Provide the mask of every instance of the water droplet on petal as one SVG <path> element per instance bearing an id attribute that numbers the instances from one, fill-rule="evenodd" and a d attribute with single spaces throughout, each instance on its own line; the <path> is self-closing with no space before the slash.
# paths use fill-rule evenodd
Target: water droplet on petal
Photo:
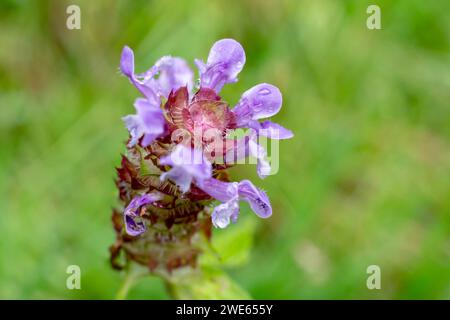
<path id="1" fill-rule="evenodd" d="M 258 94 L 263 95 L 267 95 L 271 94 L 271 91 L 267 88 L 263 88 L 259 90 L 258 93 Z"/>

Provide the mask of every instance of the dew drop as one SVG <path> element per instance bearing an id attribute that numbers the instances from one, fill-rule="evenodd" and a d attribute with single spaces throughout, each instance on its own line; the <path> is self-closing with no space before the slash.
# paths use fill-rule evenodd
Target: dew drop
<path id="1" fill-rule="evenodd" d="M 263 88 L 259 90 L 258 93 L 258 94 L 263 95 L 268 95 L 272 92 L 267 88 Z"/>

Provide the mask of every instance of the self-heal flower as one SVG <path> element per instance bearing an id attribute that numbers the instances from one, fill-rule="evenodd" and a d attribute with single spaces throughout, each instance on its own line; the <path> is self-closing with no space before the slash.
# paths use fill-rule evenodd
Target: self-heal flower
<path id="1" fill-rule="evenodd" d="M 136 236 L 141 234 L 145 232 L 146 226 L 143 220 L 142 215 L 145 211 L 145 205 L 160 199 L 160 196 L 156 193 L 152 193 L 134 197 L 124 211 L 125 227 L 128 234 L 132 236 Z"/>
<path id="2" fill-rule="evenodd" d="M 159 107 L 161 97 L 167 98 L 170 92 L 186 85 L 190 90 L 193 85 L 193 73 L 184 59 L 176 57 L 165 56 L 160 59 L 148 70 L 141 74 L 135 74 L 134 55 L 133 51 L 127 46 L 125 46 L 122 52 L 120 64 L 120 69 L 123 74 L 128 77 L 135 86 L 151 103 L 155 104 Z"/>
<path id="3" fill-rule="evenodd" d="M 120 65 L 120 69 L 123 74 L 128 77 L 130 81 L 149 101 L 153 105 L 158 105 L 159 100 L 157 95 L 154 89 L 149 84 L 149 80 L 156 74 L 158 70 L 156 66 L 154 66 L 144 73 L 139 75 L 135 75 L 134 55 L 133 51 L 127 46 L 125 46 L 122 52 L 121 56 Z"/>
<path id="4" fill-rule="evenodd" d="M 262 218 L 269 218 L 272 214 L 272 208 L 269 200 L 265 192 L 257 188 L 248 180 L 243 180 L 239 182 L 224 182 L 212 178 L 202 182 L 200 186 L 201 189 L 219 201 L 224 202 L 215 208 L 212 214 L 212 221 L 215 226 L 221 228 L 227 227 L 231 221 L 236 222 L 239 212 L 239 201 L 242 200 L 248 202 L 255 214 Z"/>
<path id="5" fill-rule="evenodd" d="M 160 176 L 160 180 L 170 179 L 176 183 L 184 193 L 189 191 L 192 181 L 194 180 L 200 183 L 204 180 L 210 178 L 212 173 L 212 168 L 211 164 L 204 156 L 200 150 L 189 148 L 181 144 L 176 146 L 171 154 L 160 159 L 160 164 L 173 166 L 171 170 L 164 173 Z"/>
<path id="6" fill-rule="evenodd" d="M 273 116 L 279 112 L 282 104 L 282 97 L 279 89 L 272 85 L 264 83 L 255 86 L 245 92 L 233 110 L 234 113 L 237 119 L 237 126 L 243 128 L 251 128 L 257 131 L 257 133 L 263 135 L 276 139 L 285 139 L 293 137 L 293 133 L 280 125 L 269 121 L 259 122 L 256 120 L 267 118 Z"/>
<path id="7" fill-rule="evenodd" d="M 148 80 L 148 85 L 156 92 L 158 96 L 168 97 L 171 91 L 175 91 L 181 87 L 186 86 L 190 91 L 193 86 L 193 73 L 185 60 L 177 57 L 165 56 L 158 60 L 155 64 L 154 68 L 157 70 L 157 74 Z"/>
<path id="8" fill-rule="evenodd" d="M 246 128 L 251 128 L 255 133 L 250 134 L 250 140 L 248 146 L 249 150 L 249 154 L 257 159 L 257 172 L 260 178 L 264 178 L 270 174 L 271 168 L 269 163 L 266 158 L 267 154 L 266 150 L 257 142 L 259 136 L 265 136 L 272 139 L 287 139 L 293 137 L 293 133 L 289 130 L 276 123 L 267 120 L 261 123 L 258 120 L 273 116 L 279 112 L 282 104 L 282 96 L 278 88 L 272 85 L 266 83 L 262 83 L 255 86 L 245 92 L 233 110 L 237 120 L 237 127 Z"/>
<path id="9" fill-rule="evenodd" d="M 138 98 L 134 104 L 137 114 L 123 117 L 126 126 L 130 133 L 131 138 L 129 144 L 130 146 L 134 146 L 142 136 L 142 146 L 145 147 L 152 143 L 159 136 L 164 133 L 165 127 L 165 120 L 161 109 L 153 105 L 146 99 L 142 98 Z"/>
<path id="10" fill-rule="evenodd" d="M 206 61 L 195 60 L 199 73 L 199 87 L 193 87 L 193 73 L 186 61 L 178 57 L 164 56 L 145 72 L 135 73 L 134 52 L 127 46 L 121 51 L 120 70 L 139 91 L 144 96 L 135 100 L 136 113 L 123 118 L 130 135 L 126 153 L 123 157 L 116 182 L 123 207 L 119 210 L 114 210 L 112 218 L 116 234 L 116 242 L 111 248 L 111 261 L 114 268 L 122 268 L 123 264 L 119 263 L 121 252 L 125 252 L 125 262 L 133 261 L 146 266 L 153 272 L 157 267 L 168 271 L 185 266 L 194 267 L 205 241 L 209 241 L 212 234 L 212 226 L 224 228 L 237 221 L 242 201 L 247 202 L 252 210 L 258 217 L 267 218 L 272 215 L 272 208 L 266 193 L 247 180 L 234 182 L 229 176 L 227 169 L 250 156 L 257 158 L 257 173 L 262 179 L 270 174 L 271 170 L 266 151 L 260 143 L 260 137 L 275 139 L 286 139 L 293 136 L 291 131 L 267 119 L 278 113 L 282 104 L 282 96 L 278 87 L 265 83 L 258 84 L 245 92 L 233 109 L 219 94 L 224 84 L 236 82 L 246 60 L 244 48 L 234 39 L 222 39 L 213 44 Z M 238 139 L 231 138 L 237 128 L 249 128 L 250 133 Z"/>

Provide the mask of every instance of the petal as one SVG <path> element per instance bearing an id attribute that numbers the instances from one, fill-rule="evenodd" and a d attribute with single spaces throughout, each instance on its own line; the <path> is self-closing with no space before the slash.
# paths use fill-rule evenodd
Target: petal
<path id="1" fill-rule="evenodd" d="M 264 158 L 260 158 L 262 159 L 258 159 L 257 166 L 257 173 L 260 178 L 263 179 L 270 175 L 272 169 L 270 163 Z"/>
<path id="2" fill-rule="evenodd" d="M 228 226 L 231 221 L 235 222 L 239 213 L 239 207 L 237 199 L 224 203 L 219 205 L 215 207 L 211 217 L 213 225 L 218 228 L 224 228 Z"/>
<path id="3" fill-rule="evenodd" d="M 145 147 L 149 146 L 151 144 L 157 139 L 159 135 L 155 134 L 144 134 L 141 143 L 142 146 Z"/>
<path id="4" fill-rule="evenodd" d="M 207 66 L 202 60 L 198 59 L 194 59 L 194 62 L 198 69 L 200 74 L 202 74 L 206 72 L 207 68 Z"/>
<path id="5" fill-rule="evenodd" d="M 211 164 L 206 158 L 203 154 L 201 150 L 197 149 L 193 149 L 182 144 L 178 144 L 172 151 L 169 155 L 161 158 L 159 163 L 166 165 L 177 166 L 184 167 L 187 172 L 197 175 L 200 177 L 206 176 L 210 177 L 211 173 Z"/>
<path id="6" fill-rule="evenodd" d="M 255 86 L 245 92 L 242 96 L 239 102 L 233 110 L 237 118 L 238 126 L 244 126 L 251 120 L 256 120 L 270 117 L 279 112 L 282 104 L 282 95 L 278 88 L 269 84 L 263 83 Z"/>
<path id="7" fill-rule="evenodd" d="M 127 215 L 125 215 L 125 227 L 126 233 L 132 236 L 137 236 L 145 232 L 146 231 L 146 227 L 141 217 L 134 217 Z"/>
<path id="8" fill-rule="evenodd" d="M 123 49 L 121 54 L 120 65 L 121 72 L 128 77 L 134 77 L 134 54 L 132 50 L 127 46 L 126 45 Z"/>
<path id="9" fill-rule="evenodd" d="M 259 131 L 258 129 L 258 134 L 273 139 L 288 139 L 293 137 L 294 135 L 292 131 L 288 129 L 287 129 L 280 125 L 271 121 L 267 120 L 267 121 L 262 122 Z"/>
<path id="10" fill-rule="evenodd" d="M 200 184 L 198 184 L 199 188 L 214 198 L 222 202 L 226 202 L 238 197 L 238 182 L 225 182 L 212 178 L 203 180 Z"/>
<path id="11" fill-rule="evenodd" d="M 238 42 L 232 39 L 223 39 L 216 42 L 212 47 L 209 54 L 206 65 L 199 60 L 196 60 L 196 64 L 199 69 L 201 82 L 201 87 L 213 89 L 217 92 L 219 92 L 225 83 L 237 82 L 237 76 L 244 66 L 246 58 L 244 49 Z"/>
<path id="12" fill-rule="evenodd" d="M 223 39 L 218 41 L 214 44 L 210 50 L 209 55 L 207 61 L 207 66 L 218 64 L 222 64 L 226 65 L 227 70 L 233 71 L 235 72 L 231 74 L 237 75 L 242 69 L 245 63 L 245 51 L 240 43 L 233 39 Z"/>
<path id="13" fill-rule="evenodd" d="M 145 232 L 146 228 L 143 218 L 139 214 L 141 207 L 149 203 L 159 200 L 161 197 L 161 195 L 156 193 L 151 193 L 149 194 L 145 194 L 141 196 L 137 196 L 132 199 L 129 204 L 124 211 L 125 230 L 128 234 L 132 236 L 136 236 Z"/>
<path id="14" fill-rule="evenodd" d="M 160 177 L 161 181 L 168 179 L 169 179 L 176 183 L 179 187 L 182 192 L 185 193 L 190 190 L 189 189 L 193 179 L 192 175 L 190 175 L 184 170 L 180 167 L 174 167 L 174 168 L 167 172 L 163 173 Z"/>
<path id="15" fill-rule="evenodd" d="M 142 127 L 141 122 L 138 116 L 136 115 L 128 115 L 122 118 L 123 122 L 124 120 L 125 125 L 130 133 L 131 139 L 128 145 L 130 146 L 130 147 L 135 145 L 138 141 L 140 137 L 144 134 Z"/>
<path id="16" fill-rule="evenodd" d="M 256 137 L 254 136 L 250 138 L 249 145 L 249 153 L 254 157 L 257 159 L 257 170 L 258 176 L 262 179 L 270 175 L 271 169 L 271 168 L 270 164 L 266 158 L 267 156 L 266 150 L 260 145 L 256 142 Z"/>
<path id="17" fill-rule="evenodd" d="M 249 203 L 252 209 L 258 216 L 262 218 L 266 218 L 270 217 L 272 213 L 272 209 L 268 198 L 264 191 L 260 190 L 253 185 L 249 180 L 242 180 L 239 184 L 238 189 L 240 199 L 241 198 Z"/>
<path id="18" fill-rule="evenodd" d="M 212 172 L 212 165 L 203 155 L 201 151 L 197 149 L 191 149 L 179 143 L 170 154 L 160 159 L 160 164 L 173 166 L 171 170 L 160 176 L 161 180 L 165 180 L 167 177 L 174 181 L 180 188 L 183 192 L 187 192 L 193 179 L 199 184 L 201 184 L 203 180 L 211 178 Z"/>
<path id="19" fill-rule="evenodd" d="M 166 56 L 160 59 L 156 64 L 159 71 L 159 76 L 156 81 L 158 86 L 158 93 L 162 95 L 167 98 L 171 91 L 175 91 L 182 87 L 186 86 L 190 92 L 193 86 L 193 73 L 188 65 L 185 60 L 177 57 Z"/>
<path id="20" fill-rule="evenodd" d="M 125 46 L 122 51 L 120 62 L 120 69 L 123 74 L 128 77 L 130 81 L 146 98 L 155 103 L 158 103 L 159 99 L 154 89 L 150 84 L 152 83 L 150 80 L 155 74 L 158 70 L 154 66 L 142 75 L 136 76 L 134 72 L 134 54 L 131 48 Z"/>
<path id="21" fill-rule="evenodd" d="M 134 104 L 137 111 L 137 115 L 141 120 L 144 128 L 144 132 L 147 134 L 159 135 L 163 133 L 165 128 L 165 119 L 162 111 L 159 107 L 152 104 L 149 100 L 141 98 L 137 98 Z"/>
<path id="22" fill-rule="evenodd" d="M 141 143 L 144 148 L 153 142 L 157 138 L 165 132 L 165 121 L 163 113 L 159 107 L 155 107 L 149 100 L 142 98 L 137 98 L 134 105 L 138 114 L 134 115 L 129 115 L 122 118 L 131 135 L 131 139 L 128 146 L 134 146 L 143 135 L 144 137 Z"/>

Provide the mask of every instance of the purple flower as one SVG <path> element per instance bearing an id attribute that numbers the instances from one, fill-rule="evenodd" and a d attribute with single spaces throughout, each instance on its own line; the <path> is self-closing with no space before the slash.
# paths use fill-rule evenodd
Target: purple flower
<path id="1" fill-rule="evenodd" d="M 150 203 L 158 200 L 161 198 L 159 194 L 155 193 L 151 193 L 138 196 L 134 197 L 130 202 L 124 211 L 125 229 L 127 233 L 132 236 L 136 236 L 141 234 L 145 232 L 146 228 L 145 224 L 142 218 L 143 206 Z"/>
<path id="2" fill-rule="evenodd" d="M 134 53 L 129 47 L 124 47 L 121 57 L 120 66 L 121 71 L 144 96 L 135 102 L 136 114 L 127 116 L 123 118 L 130 133 L 130 141 L 128 147 L 132 148 L 139 143 L 148 155 L 143 161 L 159 159 L 159 165 L 170 166 L 169 170 L 160 175 L 160 181 L 170 180 L 178 186 L 180 191 L 187 194 L 180 196 L 195 201 L 208 194 L 222 203 L 213 210 L 212 219 L 214 226 L 222 228 L 237 220 L 239 213 L 239 201 L 246 201 L 258 216 L 266 218 L 272 214 L 272 208 L 265 192 L 257 188 L 248 180 L 237 182 L 225 182 L 211 177 L 219 177 L 222 171 L 238 159 L 254 156 L 257 160 L 257 172 L 260 178 L 267 177 L 271 170 L 266 151 L 258 142 L 260 135 L 272 139 L 287 139 L 293 136 L 292 132 L 278 124 L 265 119 L 278 114 L 282 104 L 282 95 L 278 88 L 265 82 L 246 90 L 232 111 L 218 94 L 225 84 L 235 82 L 245 63 L 246 58 L 244 50 L 238 42 L 232 39 L 222 39 L 213 44 L 206 62 L 194 60 L 199 70 L 200 86 L 197 92 L 193 92 L 193 74 L 186 61 L 180 58 L 167 56 L 161 58 L 152 67 L 142 74 L 135 74 Z M 138 213 L 140 206 L 153 201 L 141 196 L 132 200 L 125 211 L 127 233 L 140 234 L 146 228 Z M 214 137 L 199 139 L 202 149 L 166 139 L 178 129 L 188 130 L 190 134 L 195 134 L 197 128 L 202 132 L 215 132 Z M 250 134 L 236 141 L 227 138 L 227 134 L 237 128 L 251 128 Z M 225 167 L 215 161 L 221 158 L 225 161 Z M 204 193 L 195 188 L 191 190 L 192 184 L 204 191 Z"/>
<path id="3" fill-rule="evenodd" d="M 143 135 L 143 139 L 141 145 L 145 147 L 152 143 L 158 137 L 163 134 L 166 122 L 160 107 L 161 101 L 161 97 L 167 98 L 171 92 L 185 86 L 192 89 L 193 77 L 193 73 L 187 64 L 185 60 L 175 57 L 165 56 L 158 60 L 154 66 L 142 74 L 136 75 L 134 69 L 134 53 L 129 47 L 125 46 L 122 52 L 120 66 L 122 73 L 127 76 L 136 87 L 147 99 L 137 99 L 135 103 L 137 114 L 124 117 L 123 119 L 131 135 L 130 146 L 134 146 Z"/>
<path id="4" fill-rule="evenodd" d="M 165 56 L 160 59 L 147 71 L 136 76 L 134 69 L 134 53 L 129 47 L 125 46 L 122 52 L 120 66 L 122 73 L 130 79 L 130 80 L 136 87 L 150 102 L 159 106 L 161 97 L 167 98 L 171 91 L 174 91 L 183 86 L 187 86 L 190 90 L 193 85 L 193 73 L 192 71 L 184 59 L 176 57 Z"/>
<path id="5" fill-rule="evenodd" d="M 278 88 L 270 84 L 262 83 L 251 88 L 242 95 L 240 100 L 233 110 L 234 114 L 236 115 L 238 127 L 245 127 L 254 129 L 259 135 L 263 135 L 275 139 L 285 139 L 293 137 L 292 132 L 278 124 L 268 121 L 260 123 L 257 120 L 270 117 L 278 113 L 282 104 L 282 96 Z"/>
<path id="6" fill-rule="evenodd" d="M 171 91 L 175 91 L 182 87 L 186 86 L 190 92 L 193 86 L 193 73 L 192 71 L 184 59 L 176 57 L 165 56 L 158 60 L 155 65 L 158 71 L 159 75 L 157 79 L 153 78 L 149 79 L 149 85 L 154 88 L 158 95 L 162 96 L 166 98 L 168 97 Z"/>
<path id="7" fill-rule="evenodd" d="M 271 169 L 270 163 L 267 159 L 267 153 L 263 146 L 261 146 L 258 142 L 259 137 L 253 129 L 250 134 L 243 137 L 234 141 L 232 147 L 226 149 L 224 156 L 224 162 L 228 164 L 229 163 L 234 163 L 246 158 L 251 155 L 257 159 L 257 170 L 258 176 L 262 179 L 270 175 Z M 231 144 L 230 142 L 227 143 Z"/>
<path id="8" fill-rule="evenodd" d="M 278 88 L 269 84 L 263 83 L 255 86 L 248 90 L 242 95 L 240 100 L 233 110 L 237 120 L 237 127 L 251 128 L 256 134 L 251 133 L 248 145 L 249 154 L 257 158 L 257 172 L 260 178 L 264 178 L 270 174 L 271 168 L 269 163 L 266 158 L 267 154 L 264 148 L 257 142 L 258 136 L 265 136 L 272 139 L 287 139 L 293 137 L 293 133 L 280 125 L 267 120 L 261 123 L 257 120 L 270 117 L 278 113 L 282 104 L 282 96 Z"/>
<path id="9" fill-rule="evenodd" d="M 244 50 L 238 42 L 232 39 L 223 39 L 216 42 L 211 49 L 206 64 L 202 61 L 196 58 L 195 62 L 199 70 L 200 75 L 201 87 L 215 90 L 217 94 L 226 83 L 232 83 L 237 81 L 237 76 L 244 66 L 246 58 Z"/>
<path id="10" fill-rule="evenodd" d="M 129 115 L 122 118 L 126 126 L 130 133 L 131 138 L 128 146 L 134 146 L 142 136 L 143 138 L 141 144 L 144 148 L 145 147 L 152 143 L 157 138 L 165 132 L 165 119 L 162 110 L 158 107 L 151 104 L 149 100 L 142 98 L 137 98 L 134 104 L 137 114 L 133 115 Z"/>
<path id="11" fill-rule="evenodd" d="M 195 180 L 196 182 L 200 183 L 205 179 L 211 178 L 212 172 L 212 165 L 204 156 L 201 150 L 189 148 L 179 143 L 174 149 L 171 154 L 160 159 L 160 164 L 173 166 L 171 170 L 162 174 L 160 179 L 164 180 L 168 178 L 175 182 L 183 193 L 189 191 L 191 183 Z"/>
<path id="12" fill-rule="evenodd" d="M 269 84 L 263 83 L 255 86 L 243 93 L 240 100 L 233 110 L 238 118 L 238 126 L 245 126 L 249 121 L 254 120 L 271 117 L 272 116 L 279 112 L 282 104 L 282 96 L 278 88 Z"/>
<path id="13" fill-rule="evenodd" d="M 125 46 L 121 54 L 120 67 L 121 72 L 130 79 L 131 83 L 133 83 L 138 90 L 148 99 L 151 104 L 155 105 L 159 105 L 159 100 L 157 95 L 153 87 L 149 85 L 148 81 L 156 74 L 158 70 L 156 66 L 154 66 L 144 73 L 140 75 L 135 75 L 134 64 L 134 54 L 132 50 L 127 46 Z"/>
<path id="14" fill-rule="evenodd" d="M 269 200 L 265 192 L 257 188 L 248 180 L 243 180 L 239 182 L 225 182 L 212 178 L 203 181 L 199 186 L 202 190 L 223 203 L 214 208 L 212 215 L 212 221 L 215 227 L 224 228 L 231 222 L 236 222 L 239 212 L 239 201 L 242 200 L 248 202 L 255 214 L 262 218 L 267 218 L 271 216 L 272 210 Z"/>

